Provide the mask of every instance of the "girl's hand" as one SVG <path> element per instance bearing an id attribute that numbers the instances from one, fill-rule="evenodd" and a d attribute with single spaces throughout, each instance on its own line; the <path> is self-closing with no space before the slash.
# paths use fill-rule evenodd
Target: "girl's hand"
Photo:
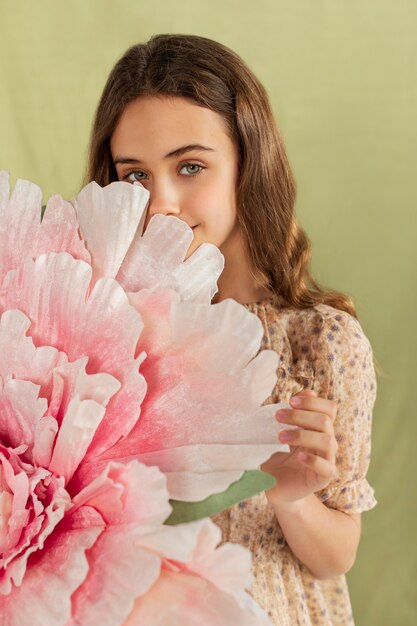
<path id="1" fill-rule="evenodd" d="M 317 397 L 317 393 L 311 390 L 305 390 L 290 399 L 291 409 L 284 409 L 277 412 L 277 419 L 280 423 L 295 425 L 300 429 L 280 431 L 279 440 L 290 445 L 290 453 L 277 452 L 260 468 L 273 475 L 277 479 L 277 484 L 265 493 L 268 499 L 274 506 L 289 504 L 306 497 L 315 492 L 327 486 L 337 475 L 335 458 L 337 450 L 337 444 L 334 431 L 334 422 L 337 412 L 337 406 L 335 402 Z"/>

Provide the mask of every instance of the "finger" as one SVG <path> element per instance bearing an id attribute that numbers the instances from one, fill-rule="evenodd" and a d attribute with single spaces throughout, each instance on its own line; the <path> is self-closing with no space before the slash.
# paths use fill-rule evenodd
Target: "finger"
<path id="1" fill-rule="evenodd" d="M 282 443 L 286 443 L 292 446 L 298 446 L 304 448 L 308 451 L 314 451 L 322 457 L 329 460 L 334 460 L 337 452 L 337 443 L 334 437 L 326 433 L 322 433 L 300 429 L 295 430 L 285 430 L 280 432 L 279 439 Z"/>
<path id="2" fill-rule="evenodd" d="M 334 401 L 325 398 L 305 396 L 297 395 L 290 399 L 290 405 L 298 409 L 302 409 L 319 413 L 324 413 L 330 416 L 333 422 L 336 417 L 337 413 L 337 405 Z"/>
<path id="3" fill-rule="evenodd" d="M 328 414 L 309 411 L 290 409 L 281 409 L 276 414 L 277 422 L 285 424 L 289 424 L 309 430 L 326 433 L 330 435 L 334 434 L 333 420 Z"/>
<path id="4" fill-rule="evenodd" d="M 319 456 L 306 452 L 302 451 L 297 453 L 297 459 L 302 465 L 307 466 L 313 471 L 319 475 L 330 480 L 336 479 L 338 477 L 338 473 L 336 467 L 333 463 Z"/>

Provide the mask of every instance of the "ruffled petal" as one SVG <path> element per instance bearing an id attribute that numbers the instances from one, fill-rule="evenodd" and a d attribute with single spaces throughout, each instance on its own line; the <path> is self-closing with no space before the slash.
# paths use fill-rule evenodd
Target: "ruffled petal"
<path id="1" fill-rule="evenodd" d="M 279 428 L 273 416 L 277 406 L 260 407 L 275 384 L 277 356 L 269 351 L 257 356 L 263 331 L 258 319 L 232 300 L 210 306 L 225 259 L 214 246 L 204 245 L 187 259 L 193 232 L 181 219 L 155 215 L 142 237 L 147 191 L 118 182 L 103 189 L 92 183 L 71 206 L 56 195 L 48 203 L 44 220 L 40 223 L 40 190 L 30 183 L 19 181 L 10 200 L 8 178 L 0 175 L 0 211 L 4 219 L 0 228 L 0 348 L 14 347 L 0 362 L 0 432 L 15 449 L 2 447 L 1 500 L 2 523 L 0 538 L 6 549 L 0 565 L 7 573 L 1 577 L 0 612 L 15 624 L 118 626 L 138 609 L 141 623 L 266 625 L 260 613 L 256 616 L 243 588 L 250 585 L 250 555 L 244 548 L 228 545 L 216 549 L 221 531 L 208 520 L 181 527 L 162 526 L 172 509 L 167 498 L 198 500 L 226 488 L 248 469 L 257 467 L 279 448 L 276 437 Z M 167 469 L 168 481 L 158 468 L 146 466 L 154 463 Z M 170 597 L 169 614 L 160 602 Z M 32 361 L 26 373 L 23 367 L 24 360 Z M 13 229 L 9 240 L 4 225 Z"/>
<path id="2" fill-rule="evenodd" d="M 52 374 L 54 368 L 67 361 L 66 355 L 50 346 L 35 347 L 32 338 L 26 335 L 30 327 L 30 319 L 18 309 L 5 311 L 0 319 L 0 376 L 5 382 L 11 379 L 23 379 L 40 385 L 42 390 L 42 397 L 49 397 Z"/>
<path id="3" fill-rule="evenodd" d="M 85 354 L 77 354 L 82 328 L 80 324 L 85 316 L 86 299 L 91 278 L 91 267 L 82 261 L 76 261 L 67 253 L 56 254 L 52 253 L 41 256 L 34 261 L 27 257 L 23 265 L 7 274 L 0 289 L 0 307 L 3 311 L 16 308 L 22 311 L 31 321 L 31 335 L 35 344 L 41 346 L 52 346 L 68 355 L 69 360 L 74 360 Z M 77 338 L 75 346 L 73 346 L 73 338 Z"/>
<path id="4" fill-rule="evenodd" d="M 36 466 L 41 467 L 49 467 L 56 435 L 58 431 L 58 424 L 56 419 L 51 416 L 44 416 L 35 426 L 35 441 L 33 449 L 33 461 Z"/>
<path id="5" fill-rule="evenodd" d="M 99 428 L 90 454 L 106 449 L 131 429 L 139 417 L 141 403 L 146 391 L 146 382 L 138 371 L 141 359 L 135 360 L 136 347 L 143 325 L 138 313 L 129 303 L 123 289 L 112 279 L 102 279 L 97 282 L 91 294 L 88 294 L 91 277 L 91 267 L 65 253 L 40 256 L 36 261 L 27 259 L 23 267 L 9 272 L 0 290 L 0 309 L 18 308 L 31 319 L 31 334 L 36 345 L 50 345 L 67 354 L 70 362 L 88 354 L 88 370 L 92 372 L 107 372 L 121 382 L 123 387 L 109 403 L 105 418 Z"/>
<path id="6" fill-rule="evenodd" d="M 73 203 L 76 209 L 82 236 L 92 257 L 93 277 L 94 283 L 100 277 L 115 278 L 138 229 L 142 229 L 149 197 L 149 193 L 144 187 L 122 182 L 115 182 L 103 188 L 94 182 L 90 182 L 78 195 Z"/>
<path id="7" fill-rule="evenodd" d="M 197 522 L 162 528 L 140 538 L 137 544 L 159 554 L 163 560 L 164 567 L 158 580 L 146 595 L 137 598 L 134 609 L 123 626 L 132 626 L 143 623 L 155 626 L 159 624 L 216 625 L 244 624 L 250 626 L 270 624 L 266 616 L 250 599 L 242 590 L 252 583 L 250 553 L 241 546 L 226 544 L 220 548 L 215 549 L 221 538 L 221 531 L 214 523 L 206 519 Z"/>
<path id="8" fill-rule="evenodd" d="M 78 225 L 75 212 L 72 206 L 59 196 L 53 196 L 48 202 L 44 217 L 41 223 L 41 210 L 42 192 L 38 186 L 26 180 L 18 180 L 10 198 L 9 178 L 7 172 L 1 172 L 0 183 L 0 208 L 1 212 L 0 229 L 0 283 L 7 272 L 19 265 L 26 256 L 34 258 L 46 252 L 57 252 L 66 251 L 75 258 L 83 259 L 89 261 L 90 257 L 78 233 Z"/>
<path id="9" fill-rule="evenodd" d="M 241 478 L 246 469 L 256 469 L 267 459 L 279 449 L 284 450 L 286 446 L 274 443 L 268 444 L 260 444 L 255 441 L 248 444 L 243 443 L 233 444 L 198 444 L 139 454 L 140 461 L 150 466 L 156 465 L 165 473 L 170 497 L 176 500 L 200 501 L 215 493 L 220 493 L 226 490 L 228 486 Z M 273 423 L 271 418 L 268 422 Z"/>
<path id="10" fill-rule="evenodd" d="M 234 623 L 243 626 L 272 626 L 272 623 L 263 611 L 248 596 L 227 594 L 219 590 L 204 579 L 191 575 L 164 570 L 158 580 L 148 593 L 136 600 L 134 608 L 123 626 L 138 626 L 138 624 L 146 624 L 150 626 L 202 626 L 229 626 Z"/>
<path id="11" fill-rule="evenodd" d="M 139 528 L 146 530 L 162 525 L 173 509 L 168 502 L 169 495 L 166 485 L 166 476 L 155 467 L 148 467 L 135 460 L 127 464 L 118 463 L 113 461 L 109 462 L 103 472 L 76 495 L 72 500 L 75 507 L 86 505 L 92 506 L 101 513 L 104 520 L 110 525 L 125 524 L 136 522 Z"/>
<path id="12" fill-rule="evenodd" d="M 17 447 L 21 445 L 26 445 L 28 450 L 27 455 L 31 457 L 32 450 L 34 443 L 35 429 L 37 424 L 45 413 L 47 409 L 47 401 L 43 398 L 39 398 L 39 386 L 29 381 L 12 379 L 8 381 L 0 392 L 0 442 L 11 447 Z"/>
<path id="13" fill-rule="evenodd" d="M 70 400 L 76 396 L 82 401 L 88 399 L 93 400 L 104 407 L 107 407 L 109 400 L 120 388 L 121 384 L 115 377 L 105 373 L 89 374 L 86 373 L 86 367 L 88 364 L 88 357 L 82 357 L 71 363 L 67 363 L 53 370 L 54 382 L 53 394 L 51 400 L 50 412 L 57 418 L 59 424 L 61 424 L 63 418 L 67 411 Z"/>
<path id="14" fill-rule="evenodd" d="M 71 614 L 71 597 L 74 592 L 85 579 L 88 571 L 88 563 L 84 552 L 93 546 L 101 532 L 103 527 L 97 514 L 94 526 L 93 523 L 94 516 L 90 519 L 89 526 L 77 528 L 72 519 L 72 529 L 69 521 L 63 522 L 47 540 L 47 545 L 30 560 L 21 586 L 14 586 L 8 595 L 0 594 L 0 612 L 3 624 L 18 626 L 46 626 L 66 626 Z"/>
<path id="15" fill-rule="evenodd" d="M 66 626 L 75 626 L 79 624 L 86 626 L 119 626 L 132 610 L 136 597 L 146 593 L 159 577 L 161 564 L 159 557 L 152 553 L 135 546 L 135 539 L 137 532 L 135 525 L 108 527 L 87 554 L 89 567 L 88 574 L 83 585 L 72 595 L 72 612 L 73 618 Z"/>
<path id="16" fill-rule="evenodd" d="M 184 262 L 188 250 L 193 238 L 193 233 L 186 223 L 173 216 L 155 215 L 151 219 L 145 232 L 142 237 L 136 237 L 117 276 L 117 281 L 129 292 L 136 292 L 142 289 L 148 289 L 152 291 L 171 289 L 178 293 L 181 300 L 209 304 L 217 291 L 217 281 L 224 267 L 224 257 L 216 247 L 210 244 L 203 244 Z"/>
<path id="17" fill-rule="evenodd" d="M 141 416 L 127 438 L 121 440 L 104 454 L 103 458 L 129 458 L 137 455 L 145 464 L 156 464 L 169 475 L 168 482 L 171 498 L 189 501 L 198 501 L 213 493 L 224 491 L 231 483 L 239 479 L 246 469 L 256 469 L 275 452 L 290 449 L 277 441 L 277 434 L 284 426 L 277 423 L 274 412 L 283 404 L 259 406 L 261 394 L 269 395 L 275 383 L 278 356 L 272 352 L 255 356 L 259 348 L 262 331 L 259 319 L 231 300 L 213 306 L 195 305 L 178 302 L 178 295 L 171 291 L 154 294 L 145 289 L 136 294 L 130 294 L 130 300 L 139 311 L 145 325 L 138 345 L 148 355 L 140 369 L 149 385 L 142 406 Z M 232 324 L 237 323 L 238 333 Z"/>
<path id="18" fill-rule="evenodd" d="M 69 482 L 78 466 L 83 459 L 88 448 L 105 413 L 105 408 L 101 405 L 93 400 L 85 400 L 81 401 L 78 397 L 74 397 L 71 401 L 58 433 L 51 459 L 48 469 L 56 475 L 64 477 L 65 483 Z"/>
<path id="19" fill-rule="evenodd" d="M 193 573 L 208 580 L 226 593 L 234 593 L 250 587 L 252 583 L 251 564 L 251 557 L 250 552 L 241 546 L 232 544 L 225 544 L 216 549 L 221 540 L 221 529 L 209 519 L 204 519 L 199 521 L 173 526 L 165 526 L 140 538 L 138 544 L 156 552 L 163 558 L 165 563 L 171 561 L 184 572 Z"/>
<path id="20" fill-rule="evenodd" d="M 46 541 L 53 533 L 54 537 L 56 533 L 55 528 L 63 518 L 66 512 L 70 507 L 70 500 L 68 494 L 55 478 L 52 489 L 55 493 L 50 504 L 46 507 L 41 515 L 37 515 L 29 526 L 25 525 L 22 529 L 23 535 L 16 546 L 11 546 L 2 559 L 2 566 L 5 567 L 5 572 L 0 581 L 0 594 L 9 594 L 12 590 L 12 583 L 16 586 L 20 586 L 25 575 L 28 564 L 28 560 L 31 555 L 43 550 Z M 14 480 L 26 477 L 24 473 L 19 473 Z M 13 529 L 13 519 L 8 520 L 10 528 Z M 31 532 L 33 525 L 35 528 L 35 533 Z M 13 490 L 17 489 L 12 485 Z M 15 523 L 15 530 L 18 530 Z M 21 513 L 18 509 L 17 513 Z"/>

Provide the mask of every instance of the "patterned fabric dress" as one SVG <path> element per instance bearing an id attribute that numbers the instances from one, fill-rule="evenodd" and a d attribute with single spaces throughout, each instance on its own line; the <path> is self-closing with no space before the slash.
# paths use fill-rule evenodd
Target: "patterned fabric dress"
<path id="1" fill-rule="evenodd" d="M 287 401 L 304 388 L 314 389 L 323 398 L 333 399 L 339 406 L 334 428 L 338 444 L 337 459 L 338 478 L 316 494 L 328 507 L 349 513 L 362 512 L 373 508 L 376 503 L 372 489 L 365 478 L 370 458 L 371 417 L 376 393 L 376 384 L 371 347 L 358 322 L 348 314 L 326 305 L 319 305 L 309 309 L 301 310 L 282 306 L 277 297 L 244 306 L 260 318 L 264 327 L 264 336 L 260 350 L 273 349 L 280 357 L 277 385 L 265 403 Z M 252 588 L 252 596 L 269 614 L 274 624 L 281 626 L 350 626 L 354 623 L 345 576 L 322 580 L 317 580 L 292 552 L 284 537 L 271 505 L 263 492 L 217 515 L 212 519 L 221 527 L 223 540 L 244 545 L 252 551 L 255 583 Z"/>

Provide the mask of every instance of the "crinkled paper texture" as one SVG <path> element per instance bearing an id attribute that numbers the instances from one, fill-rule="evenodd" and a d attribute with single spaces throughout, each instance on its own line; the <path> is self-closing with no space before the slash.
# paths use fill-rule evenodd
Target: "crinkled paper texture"
<path id="1" fill-rule="evenodd" d="M 142 234 L 148 196 L 143 188 L 116 182 L 103 189 L 92 182 L 70 203 L 56 195 L 49 200 L 41 222 L 41 189 L 27 181 L 18 181 L 11 196 L 7 174 L 0 172 L 0 595 L 0 624 L 18 626 L 118 625 L 136 620 L 152 625 L 163 622 L 163 599 L 171 598 L 170 618 L 186 623 L 267 625 L 268 620 L 243 592 L 250 584 L 250 554 L 240 546 L 218 546 L 220 531 L 209 519 L 171 527 L 163 524 L 172 512 L 170 498 L 193 502 L 224 490 L 247 470 L 255 469 L 279 448 L 274 406 L 261 406 L 275 384 L 277 356 L 268 350 L 258 354 L 262 333 L 261 321 L 232 299 L 211 306 L 224 260 L 217 248 L 206 243 L 185 261 L 193 234 L 187 225 L 177 218 L 157 215 Z"/>

